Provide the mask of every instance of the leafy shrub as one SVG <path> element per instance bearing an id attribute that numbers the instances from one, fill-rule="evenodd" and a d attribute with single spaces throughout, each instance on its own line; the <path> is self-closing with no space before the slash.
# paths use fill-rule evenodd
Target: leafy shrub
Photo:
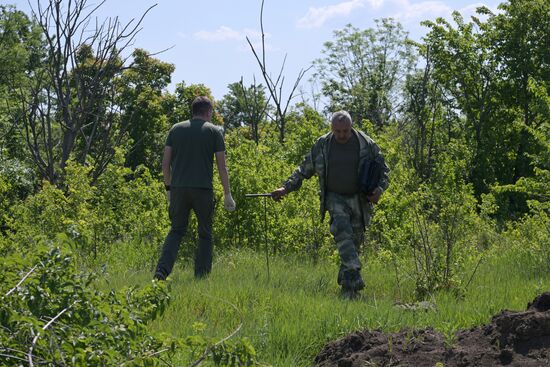
<path id="1" fill-rule="evenodd" d="M 373 220 L 373 227 L 370 233 L 371 237 L 378 239 L 378 246 L 384 250 L 383 256 L 402 272 L 411 273 L 415 284 L 415 294 L 417 299 L 424 299 L 434 292 L 443 289 L 449 289 L 459 295 L 463 292 L 464 279 L 460 277 L 464 270 L 464 265 L 469 256 L 477 256 L 478 229 L 483 227 L 482 222 L 476 212 L 477 206 L 471 185 L 465 183 L 464 162 L 452 160 L 453 154 L 441 154 L 435 165 L 434 177 L 428 182 L 419 183 L 413 170 L 399 163 L 392 172 L 392 184 Z M 450 150 L 458 148 L 450 146 Z"/>
<path id="2" fill-rule="evenodd" d="M 168 219 L 163 185 L 158 178 L 154 178 L 146 168 L 141 166 L 134 171 L 122 166 L 123 157 L 120 153 L 114 162 L 110 164 L 97 182 L 93 183 L 90 174 L 90 169 L 71 160 L 67 166 L 63 184 L 64 190 L 44 181 L 40 190 L 15 207 L 13 215 L 8 221 L 9 238 L 23 247 L 32 246 L 38 239 L 51 240 L 55 239 L 58 233 L 63 233 L 72 239 L 71 245 L 87 258 L 108 252 L 119 243 L 131 243 L 144 261 L 136 265 L 141 266 L 151 261 L 150 257 L 155 257 L 168 227 Z"/>
<path id="3" fill-rule="evenodd" d="M 8 214 L 12 207 L 29 195 L 34 189 L 34 183 L 32 177 L 32 170 L 27 167 L 20 161 L 16 159 L 8 159 L 4 151 L 0 149 L 0 233 L 7 230 Z"/>
<path id="4" fill-rule="evenodd" d="M 278 138 L 274 135 L 265 137 L 259 145 L 250 140 L 244 139 L 236 130 L 225 137 L 228 147 L 228 162 L 233 196 L 237 203 L 237 210 L 232 213 L 226 212 L 221 204 L 215 207 L 214 232 L 218 239 L 218 248 L 241 247 L 263 250 L 266 240 L 272 250 L 285 253 L 299 253 L 316 256 L 323 252 L 333 250 L 327 223 L 320 223 L 319 202 L 317 178 L 306 180 L 300 190 L 285 197 L 281 203 L 277 203 L 269 198 L 248 198 L 244 195 L 251 193 L 268 193 L 281 186 L 284 181 L 296 167 L 296 163 L 285 159 L 287 152 L 286 147 L 274 142 Z M 221 184 L 216 180 L 216 195 L 222 195 Z M 218 203 L 223 202 L 223 197 L 217 196 Z"/>
<path id="5" fill-rule="evenodd" d="M 550 170 L 536 170 L 536 175 L 532 178 L 522 178 L 514 185 L 507 186 L 502 186 L 496 189 L 497 193 L 503 191 L 510 191 L 523 193 L 529 199 L 527 203 L 529 207 L 529 215 L 525 215 L 522 219 L 515 223 L 511 223 L 508 228 L 507 234 L 512 240 L 515 245 L 515 251 L 519 252 L 529 265 L 533 272 L 548 271 L 548 265 L 550 262 L 550 197 L 548 193 L 550 192 Z"/>
<path id="6" fill-rule="evenodd" d="M 122 292 L 113 291 L 107 294 L 95 290 L 92 284 L 94 275 L 77 272 L 74 261 L 70 254 L 57 247 L 48 248 L 41 244 L 33 251 L 29 251 L 24 258 L 18 253 L 12 253 L 4 259 L 4 265 L 0 271 L 2 301 L 0 307 L 0 364 L 4 366 L 42 365 L 53 366 L 100 366 L 113 365 L 136 366 L 160 366 L 158 354 L 173 355 L 175 345 L 170 339 L 148 335 L 146 324 L 162 314 L 170 299 L 165 284 L 155 282 L 142 289 L 128 289 Z M 71 240 L 62 235 L 57 239 L 58 245 Z"/>

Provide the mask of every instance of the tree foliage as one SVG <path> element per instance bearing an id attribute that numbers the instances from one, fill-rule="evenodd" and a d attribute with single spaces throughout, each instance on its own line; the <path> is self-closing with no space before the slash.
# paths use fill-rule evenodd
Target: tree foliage
<path id="1" fill-rule="evenodd" d="M 414 59 L 411 45 L 407 41 L 407 34 L 399 23 L 390 18 L 376 21 L 376 28 L 361 30 L 349 24 L 342 29 L 334 32 L 334 41 L 325 42 L 323 51 L 324 57 L 315 61 L 316 71 L 313 77 L 320 81 L 323 95 L 329 99 L 328 108 L 330 112 L 342 109 L 349 111 L 353 119 L 360 127 L 364 119 L 370 120 L 378 127 L 388 124 L 396 111 L 400 89 L 405 77 L 412 66 Z"/>
<path id="2" fill-rule="evenodd" d="M 269 112 L 269 100 L 265 94 L 265 87 L 254 83 L 249 87 L 245 87 L 242 80 L 239 82 L 233 83 L 228 86 L 229 92 L 222 99 L 219 104 L 219 111 L 223 118 L 225 129 L 235 128 L 243 126 L 249 126 L 251 133 L 251 137 L 257 144 L 259 141 L 259 126 L 266 118 Z"/>
<path id="3" fill-rule="evenodd" d="M 37 69 L 45 51 L 44 44 L 41 36 L 41 32 L 37 25 L 31 21 L 27 15 L 12 6 L 0 5 L 0 149 L 7 158 L 14 158 L 24 160 L 30 156 L 26 150 L 24 141 L 17 128 L 21 117 L 21 110 L 17 101 L 20 96 L 21 91 L 25 91 L 29 84 L 28 71 Z M 14 90 L 13 86 L 21 86 L 20 90 Z"/>
<path id="4" fill-rule="evenodd" d="M 128 134 L 131 141 L 126 160 L 128 166 L 135 169 L 141 164 L 145 165 L 153 172 L 160 168 L 160 153 L 163 149 L 164 141 L 169 125 L 168 119 L 171 97 L 166 89 L 171 80 L 171 75 L 175 69 L 173 64 L 166 63 L 152 57 L 144 49 L 136 49 L 133 53 L 133 61 L 131 67 L 124 71 L 116 81 L 117 89 L 117 103 L 120 107 L 122 126 L 129 126 Z"/>

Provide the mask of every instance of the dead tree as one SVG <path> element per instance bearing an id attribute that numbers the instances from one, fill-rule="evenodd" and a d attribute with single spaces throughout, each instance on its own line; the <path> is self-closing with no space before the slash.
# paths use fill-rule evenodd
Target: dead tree
<path id="1" fill-rule="evenodd" d="M 19 101 L 22 112 L 18 119 L 32 157 L 43 179 L 57 184 L 68 161 L 72 157 L 80 163 L 90 165 L 94 180 L 100 175 L 114 156 L 115 148 L 124 141 L 128 127 L 121 124 L 116 101 L 115 79 L 128 67 L 124 54 L 126 49 L 133 44 L 144 17 L 155 5 L 146 10 L 137 21 L 133 19 L 122 25 L 117 16 L 100 22 L 94 15 L 105 1 L 93 6 L 87 5 L 87 0 L 50 0 L 45 3 L 38 0 L 36 6 L 32 8 L 32 17 L 42 30 L 46 50 L 41 68 L 33 70 L 29 89 L 19 88 Z"/>
<path id="2" fill-rule="evenodd" d="M 249 38 L 246 37 L 248 43 L 256 59 L 269 92 L 275 106 L 275 118 L 277 126 L 279 130 L 279 139 L 281 143 L 284 143 L 286 124 L 286 114 L 291 101 L 302 78 L 312 66 L 311 66 L 306 69 L 301 69 L 286 100 L 283 97 L 283 88 L 285 80 L 283 73 L 286 60 L 286 54 L 285 56 L 277 77 L 273 79 L 267 69 L 265 45 L 265 36 L 263 24 L 263 18 L 264 0 L 262 0 L 260 15 L 260 23 L 262 39 L 262 43 L 261 58 Z"/>

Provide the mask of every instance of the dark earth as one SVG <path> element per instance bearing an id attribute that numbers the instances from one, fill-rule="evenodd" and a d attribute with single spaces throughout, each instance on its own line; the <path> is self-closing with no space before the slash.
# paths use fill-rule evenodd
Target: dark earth
<path id="1" fill-rule="evenodd" d="M 457 332 L 455 340 L 449 345 L 444 336 L 430 328 L 421 330 L 406 330 L 396 333 L 384 333 L 378 330 L 371 331 L 367 330 L 351 334 L 339 340 L 327 344 L 315 358 L 315 366 L 362 367 L 407 367 L 483 367 L 487 366 L 532 367 L 550 367 L 550 291 L 540 295 L 528 304 L 526 312 L 503 311 L 494 316 L 489 324 Z"/>

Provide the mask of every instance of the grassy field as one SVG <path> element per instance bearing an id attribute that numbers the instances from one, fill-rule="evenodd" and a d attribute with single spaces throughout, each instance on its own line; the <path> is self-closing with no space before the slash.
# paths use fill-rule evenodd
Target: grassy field
<path id="1" fill-rule="evenodd" d="M 262 363 L 275 366 L 311 366 L 314 357 L 326 342 L 336 339 L 350 332 L 367 328 L 394 331 L 407 327 L 412 328 L 432 327 L 442 332 L 451 340 L 456 329 L 467 328 L 488 322 L 493 315 L 503 309 L 524 310 L 528 302 L 541 292 L 550 290 L 550 272 L 542 274 L 533 271 L 504 252 L 498 258 L 482 262 L 463 298 L 458 299 L 450 293 L 440 292 L 432 297 L 433 309 L 410 310 L 395 306 L 396 302 L 410 302 L 413 298 L 413 286 L 411 280 L 401 279 L 399 288 L 394 273 L 375 260 L 368 261 L 363 272 L 366 286 L 361 299 L 353 301 L 341 300 L 336 282 L 337 266 L 327 261 L 315 264 L 295 258 L 270 257 L 270 276 L 268 280 L 265 257 L 249 250 L 216 255 L 212 275 L 206 279 L 198 281 L 193 278 L 192 267 L 187 264 L 178 263 L 169 281 L 173 298 L 167 311 L 161 319 L 155 321 L 151 326 L 152 332 L 164 332 L 177 337 L 196 334 L 198 327 L 204 335 L 221 339 L 228 335 L 242 323 L 242 327 L 235 338 L 247 337 L 252 343 Z M 117 288 L 151 282 L 151 271 L 128 271 L 119 266 L 107 266 L 108 273 L 105 278 L 109 287 Z M 182 354 L 177 356 L 177 365 L 188 365 L 190 361 Z"/>

